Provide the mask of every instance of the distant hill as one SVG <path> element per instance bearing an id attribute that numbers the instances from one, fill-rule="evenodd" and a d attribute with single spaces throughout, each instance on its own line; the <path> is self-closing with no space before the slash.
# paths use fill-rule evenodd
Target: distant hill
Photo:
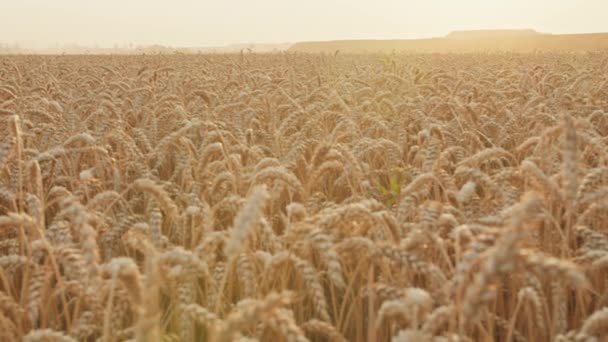
<path id="1" fill-rule="evenodd" d="M 301 42 L 293 44 L 289 43 L 267 44 L 251 43 L 209 47 L 191 47 L 179 48 L 159 45 L 141 46 L 130 48 L 97 48 L 78 46 L 42 49 L 24 49 L 0 44 L 0 54 L 152 54 L 185 54 L 208 53 L 247 53 L 252 52 L 261 53 L 287 51 L 296 52 L 325 53 L 333 53 L 338 50 L 344 53 L 407 52 L 443 53 L 452 52 L 484 52 L 503 51 L 522 52 L 545 51 L 575 51 L 579 52 L 608 49 L 608 33 L 568 34 L 557 35 L 538 32 L 532 29 L 521 29 L 519 30 L 484 30 L 454 31 L 442 37 L 423 39 L 373 40 L 345 40 Z"/>
<path id="2" fill-rule="evenodd" d="M 476 31 L 455 31 L 443 37 L 424 39 L 396 40 L 350 40 L 307 42 L 295 43 L 287 51 L 308 52 L 321 52 L 332 53 L 336 51 L 356 53 L 375 52 L 470 52 L 495 51 L 531 52 L 536 51 L 589 51 L 601 49 L 608 49 L 608 33 L 572 34 L 557 35 L 541 33 L 531 30 L 480 30 Z"/>
<path id="3" fill-rule="evenodd" d="M 445 38 L 452 39 L 468 39 L 491 38 L 515 38 L 515 37 L 519 38 L 523 37 L 538 36 L 542 34 L 532 29 L 515 29 L 513 30 L 474 30 L 454 31 L 448 34 Z"/>

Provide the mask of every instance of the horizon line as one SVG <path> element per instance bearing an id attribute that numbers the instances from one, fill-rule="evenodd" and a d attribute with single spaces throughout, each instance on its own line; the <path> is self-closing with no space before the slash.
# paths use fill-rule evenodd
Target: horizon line
<path id="1" fill-rule="evenodd" d="M 126 50 L 131 51 L 153 49 L 194 50 L 204 50 L 243 49 L 261 47 L 276 48 L 282 45 L 286 49 L 293 45 L 300 43 L 305 43 L 361 41 L 411 41 L 433 39 L 451 38 L 450 36 L 454 34 L 484 32 L 492 33 L 507 32 L 526 32 L 533 35 L 583 35 L 608 34 L 608 31 L 555 33 L 538 31 L 532 28 L 499 28 L 497 29 L 471 29 L 453 30 L 444 35 L 409 38 L 355 38 L 312 40 L 306 40 L 275 42 L 251 42 L 229 43 L 222 45 L 184 46 L 165 45 L 160 43 L 143 44 L 127 43 L 120 44 L 116 43 L 114 47 L 102 46 L 95 44 L 64 43 L 57 46 L 35 47 L 24 45 L 22 47 L 23 42 L 8 42 L 0 41 L 0 50 L 35 51 L 62 50 L 76 49 L 79 50 Z"/>

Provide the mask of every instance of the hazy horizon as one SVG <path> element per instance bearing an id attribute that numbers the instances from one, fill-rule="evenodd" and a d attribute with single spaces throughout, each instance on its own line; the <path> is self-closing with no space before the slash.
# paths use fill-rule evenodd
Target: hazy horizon
<path id="1" fill-rule="evenodd" d="M 502 1 L 463 0 L 456 2 L 449 0 L 437 0 L 421 3 L 413 1 L 377 0 L 372 5 L 362 0 L 336 0 L 332 2 L 317 0 L 294 4 L 276 0 L 256 1 L 232 0 L 203 4 L 193 0 L 175 0 L 170 3 L 150 0 L 87 2 L 79 0 L 56 0 L 51 3 L 41 0 L 22 0 L 0 5 L 0 44 L 18 44 L 24 48 L 43 48 L 71 45 L 109 48 L 131 44 L 135 46 L 160 45 L 179 47 L 201 47 L 253 43 L 274 44 L 305 41 L 354 39 L 407 39 L 443 36 L 454 30 L 491 29 L 531 29 L 552 34 L 575 33 L 608 32 L 608 24 L 601 14 L 608 12 L 608 2 L 600 0 L 575 1 L 571 0 L 556 1 L 540 0 L 531 2 L 522 0 Z"/>

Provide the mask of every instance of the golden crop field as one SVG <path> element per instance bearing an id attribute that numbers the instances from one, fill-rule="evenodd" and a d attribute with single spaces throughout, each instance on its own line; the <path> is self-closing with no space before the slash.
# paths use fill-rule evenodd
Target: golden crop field
<path id="1" fill-rule="evenodd" d="M 208 55 L 82 56 L 0 56 L 0 341 L 396 341 L 606 341 L 608 331 L 608 52 L 578 53 L 372 54 L 368 55 L 283 53 Z"/>

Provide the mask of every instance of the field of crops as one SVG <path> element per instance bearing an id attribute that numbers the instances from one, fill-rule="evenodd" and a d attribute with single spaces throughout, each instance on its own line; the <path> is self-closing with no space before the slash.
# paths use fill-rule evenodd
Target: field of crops
<path id="1" fill-rule="evenodd" d="M 0 56 L 0 341 L 399 341 L 605 341 L 608 327 L 608 53 L 365 55 L 254 54 L 247 53 L 230 55 L 58 56 Z"/>

